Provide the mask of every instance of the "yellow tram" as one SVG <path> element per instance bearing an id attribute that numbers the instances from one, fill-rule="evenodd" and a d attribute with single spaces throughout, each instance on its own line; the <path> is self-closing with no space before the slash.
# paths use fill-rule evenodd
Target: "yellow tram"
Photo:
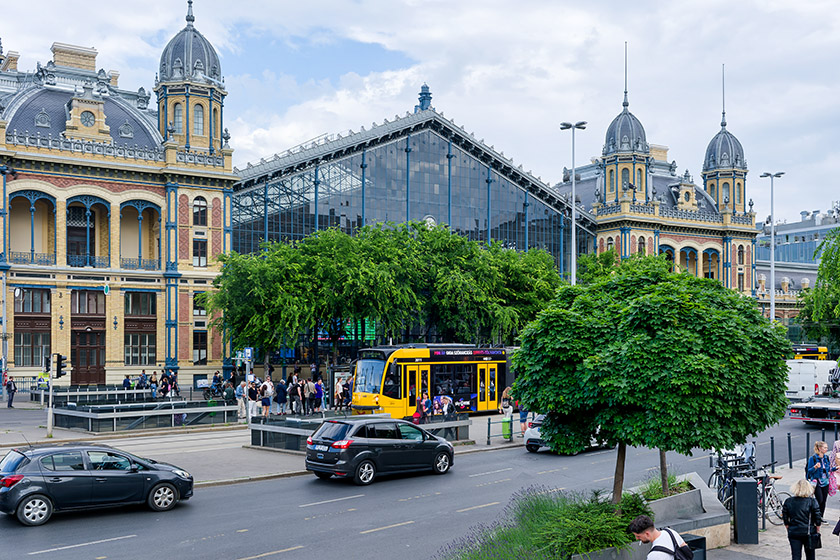
<path id="1" fill-rule="evenodd" d="M 352 402 L 354 410 L 385 412 L 396 418 L 411 417 L 418 409 L 418 400 L 427 392 L 432 405 L 432 415 L 446 410 L 458 413 L 492 411 L 498 408 L 502 391 L 511 381 L 505 348 L 478 348 L 474 346 L 444 344 L 429 345 L 384 346 L 361 350 L 355 365 Z"/>

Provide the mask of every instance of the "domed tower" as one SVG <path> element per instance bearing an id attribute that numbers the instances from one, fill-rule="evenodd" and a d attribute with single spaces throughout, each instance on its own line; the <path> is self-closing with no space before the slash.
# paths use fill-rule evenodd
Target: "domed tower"
<path id="1" fill-rule="evenodd" d="M 178 145 L 190 150 L 217 152 L 223 147 L 223 107 L 226 94 L 218 54 L 212 45 L 194 26 L 195 20 L 192 9 L 192 0 L 188 0 L 187 25 L 171 39 L 163 51 L 160 60 L 159 73 L 155 85 L 158 102 L 158 123 L 159 131 L 166 141 L 174 140 Z"/>
<path id="2" fill-rule="evenodd" d="M 742 146 L 736 137 L 727 130 L 725 115 L 725 95 L 722 112 L 721 130 L 713 137 L 706 150 L 702 173 L 705 189 L 716 202 L 718 209 L 723 210 L 725 206 L 736 212 L 744 213 L 747 198 L 745 190 L 746 186 L 745 181 L 748 170 Z"/>
<path id="3" fill-rule="evenodd" d="M 618 201 L 625 192 L 637 200 L 644 202 L 649 198 L 647 184 L 647 169 L 650 159 L 650 147 L 646 140 L 645 131 L 640 121 L 629 110 L 626 79 L 622 112 L 614 118 L 607 130 L 602 155 L 602 165 L 604 173 L 604 202 L 609 203 Z M 628 192 L 635 187 L 635 193 Z"/>

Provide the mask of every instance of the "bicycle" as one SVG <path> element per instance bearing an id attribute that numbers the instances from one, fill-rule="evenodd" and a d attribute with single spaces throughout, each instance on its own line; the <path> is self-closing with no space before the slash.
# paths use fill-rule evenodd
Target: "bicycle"
<path id="1" fill-rule="evenodd" d="M 783 477 L 779 475 L 768 475 L 765 468 L 775 463 L 771 463 L 760 467 L 753 475 L 757 483 L 757 515 L 760 522 L 764 516 L 772 525 L 781 525 L 783 522 L 783 515 L 782 511 L 784 502 L 791 496 L 788 492 L 777 492 L 775 488 L 775 481 Z M 725 508 L 732 514 L 734 513 L 734 495 L 730 494 L 722 501 Z"/>

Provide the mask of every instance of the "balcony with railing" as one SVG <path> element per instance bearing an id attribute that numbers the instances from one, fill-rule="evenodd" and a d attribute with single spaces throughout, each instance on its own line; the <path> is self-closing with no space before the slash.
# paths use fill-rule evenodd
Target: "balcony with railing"
<path id="1" fill-rule="evenodd" d="M 17 252 L 13 251 L 9 253 L 9 261 L 14 264 L 24 264 L 48 266 L 55 265 L 56 263 L 56 257 L 55 253 L 37 253 L 29 251 L 23 252 Z"/>
<path id="2" fill-rule="evenodd" d="M 121 268 L 129 270 L 160 270 L 160 260 L 158 259 L 125 258 L 120 258 Z"/>
<path id="3" fill-rule="evenodd" d="M 72 254 L 67 256 L 67 265 L 71 267 L 82 267 L 105 268 L 110 268 L 110 256 L 102 256 L 82 254 Z"/>

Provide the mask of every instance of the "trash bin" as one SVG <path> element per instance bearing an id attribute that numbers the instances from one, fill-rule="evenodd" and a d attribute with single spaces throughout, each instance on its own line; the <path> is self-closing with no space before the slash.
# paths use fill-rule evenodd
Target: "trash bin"
<path id="1" fill-rule="evenodd" d="M 505 439 L 511 439 L 512 435 L 512 417 L 505 417 L 502 421 L 502 434 Z"/>
<path id="2" fill-rule="evenodd" d="M 735 541 L 739 544 L 758 544 L 758 505 L 757 484 L 754 478 L 734 478 L 734 533 Z"/>
<path id="3" fill-rule="evenodd" d="M 692 551 L 694 555 L 693 560 L 706 560 L 706 537 L 690 534 L 682 534 L 683 539 Z"/>

